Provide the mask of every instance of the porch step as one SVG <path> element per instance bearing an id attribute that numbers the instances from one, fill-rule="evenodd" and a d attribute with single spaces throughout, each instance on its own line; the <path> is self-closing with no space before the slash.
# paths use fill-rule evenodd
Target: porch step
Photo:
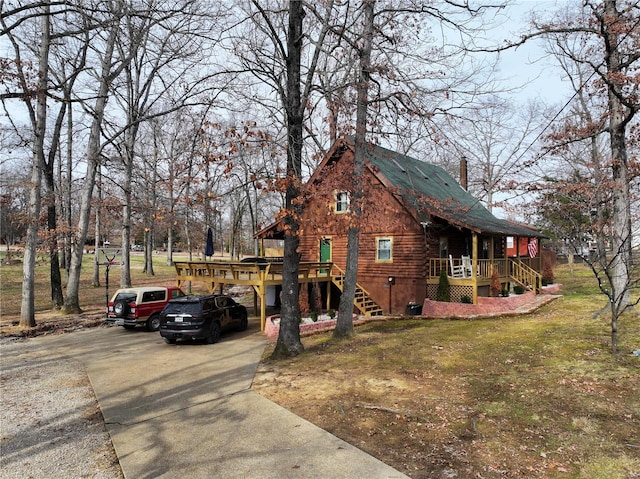
<path id="1" fill-rule="evenodd" d="M 356 289 L 354 297 L 354 306 L 365 316 L 376 316 L 383 315 L 384 311 L 370 298 L 369 293 L 356 283 Z M 344 289 L 344 275 L 341 271 L 341 274 L 332 276 L 332 281 L 342 292 Z"/>

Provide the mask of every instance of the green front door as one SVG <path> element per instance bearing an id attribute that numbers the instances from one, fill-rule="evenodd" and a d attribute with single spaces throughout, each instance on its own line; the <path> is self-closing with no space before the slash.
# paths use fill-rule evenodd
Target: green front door
<path id="1" fill-rule="evenodd" d="M 331 238 L 322 238 L 320 241 L 320 259 L 319 257 L 320 262 L 327 262 L 331 261 Z"/>
<path id="2" fill-rule="evenodd" d="M 330 262 L 332 258 L 331 245 L 331 238 L 321 238 L 320 243 L 320 253 L 319 262 Z M 319 273 L 325 274 L 326 270 L 322 269 Z"/>

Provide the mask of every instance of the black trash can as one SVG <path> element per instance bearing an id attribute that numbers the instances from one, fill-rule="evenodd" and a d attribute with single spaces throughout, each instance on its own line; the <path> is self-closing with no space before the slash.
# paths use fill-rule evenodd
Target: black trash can
<path id="1" fill-rule="evenodd" d="M 421 315 L 422 309 L 422 305 L 414 303 L 409 303 L 407 306 L 406 311 L 406 315 L 414 316 Z"/>

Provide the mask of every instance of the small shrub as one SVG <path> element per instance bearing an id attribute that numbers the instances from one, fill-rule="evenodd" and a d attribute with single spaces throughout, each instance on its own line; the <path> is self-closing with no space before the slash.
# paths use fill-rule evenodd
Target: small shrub
<path id="1" fill-rule="evenodd" d="M 545 285 L 544 282 L 545 278 L 547 280 L 548 284 L 553 284 L 554 280 L 555 280 L 552 266 L 550 262 L 551 261 L 544 261 L 543 264 L 543 268 L 542 272 L 543 278 L 543 286 Z"/>
<path id="2" fill-rule="evenodd" d="M 331 310 L 328 310 L 327 315 L 328 315 L 330 319 L 334 319 L 336 314 L 334 310 L 333 309 L 329 309 Z"/>
<path id="3" fill-rule="evenodd" d="M 442 270 L 440 274 L 438 287 L 436 295 L 436 300 L 444 302 L 450 302 L 450 286 L 447 275 L 445 270 Z"/>
<path id="4" fill-rule="evenodd" d="M 318 318 L 318 313 L 316 311 L 312 311 L 310 314 L 310 318 L 311 318 L 313 322 L 317 322 Z"/>
<path id="5" fill-rule="evenodd" d="M 541 282 L 542 284 L 542 286 L 546 286 L 550 283 L 546 277 L 543 277 Z"/>
<path id="6" fill-rule="evenodd" d="M 500 280 L 498 269 L 494 267 L 492 271 L 490 282 L 491 296 L 496 297 L 500 294 L 502 290 L 502 286 Z"/>
<path id="7" fill-rule="evenodd" d="M 467 295 L 463 295 L 461 298 L 461 303 L 468 304 L 472 304 L 472 298 Z"/>
<path id="8" fill-rule="evenodd" d="M 503 297 L 509 297 L 510 293 L 509 289 L 508 288 L 504 288 L 501 293 Z"/>
<path id="9" fill-rule="evenodd" d="M 525 291 L 525 287 L 521 285 L 515 285 L 513 289 L 515 294 L 523 294 Z"/>
<path id="10" fill-rule="evenodd" d="M 307 285 L 303 285 L 300 289 L 299 294 L 299 309 L 301 314 L 306 316 L 310 312 L 309 297 Z"/>

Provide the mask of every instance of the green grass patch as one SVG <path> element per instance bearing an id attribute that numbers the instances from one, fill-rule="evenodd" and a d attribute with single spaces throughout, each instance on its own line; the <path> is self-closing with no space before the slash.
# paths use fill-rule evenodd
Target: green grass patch
<path id="1" fill-rule="evenodd" d="M 607 315 L 593 316 L 607 302 L 586 267 L 577 265 L 572 275 L 565 266 L 557 269 L 557 281 L 564 284 L 563 297 L 529 315 L 475 320 L 405 320 L 370 323 L 358 328 L 354 340 L 333 342 L 329 333 L 303 338 L 307 353 L 275 364 L 280 376 L 313 374 L 313 388 L 326 391 L 336 388 L 331 402 L 347 406 L 351 403 L 365 400 L 385 411 L 406 411 L 407 416 L 427 423 L 426 428 L 396 429 L 395 435 L 411 434 L 404 441 L 386 442 L 397 420 L 379 412 L 366 416 L 367 430 L 380 444 L 369 446 L 378 450 L 400 448 L 388 458 L 411 456 L 418 462 L 421 453 L 416 444 L 428 444 L 431 450 L 460 447 L 465 450 L 463 470 L 478 471 L 465 477 L 575 477 L 582 478 L 637 477 L 640 422 L 640 358 L 631 354 L 640 347 L 640 316 L 635 312 L 626 313 L 620 320 L 619 355 L 610 353 L 610 324 Z M 358 443 L 372 444 L 348 428 L 348 414 L 338 423 L 324 426 Z M 489 463 L 510 472 L 487 472 Z M 423 464 L 426 469 L 438 461 L 431 458 Z M 313 390 L 302 389 L 301 395 L 313 395 Z M 455 459 L 448 458 L 446 463 L 455 464 Z"/>
<path id="2" fill-rule="evenodd" d="M 16 316 L 20 314 L 22 287 L 23 267 L 21 256 L 12 253 L 13 260 L 10 265 L 0 260 L 0 314 L 3 318 Z M 80 305 L 82 309 L 94 309 L 104 307 L 106 302 L 106 287 L 105 266 L 100 266 L 99 273 L 100 287 L 93 286 L 93 280 L 95 256 L 91 254 L 84 254 L 80 286 Z M 174 266 L 167 265 L 166 253 L 153 256 L 154 275 L 143 274 L 144 260 L 142 255 L 131 255 L 131 280 L 133 286 L 154 285 L 174 285 L 176 272 Z M 50 266 L 46 257 L 38 257 L 35 273 L 35 302 L 36 312 L 42 312 L 51 309 Z M 109 290 L 111 296 L 120 286 L 121 266 L 111 266 L 109 273 Z M 193 285 L 194 290 L 205 292 L 201 285 Z M 66 272 L 63 268 L 61 273 L 63 284 L 66 280 Z M 2 252 L 0 258 L 5 259 L 6 253 Z"/>

